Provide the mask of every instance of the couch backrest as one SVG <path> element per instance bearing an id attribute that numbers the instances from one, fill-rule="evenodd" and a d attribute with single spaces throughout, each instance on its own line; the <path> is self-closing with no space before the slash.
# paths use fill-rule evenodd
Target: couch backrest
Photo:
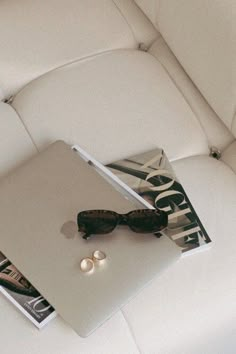
<path id="1" fill-rule="evenodd" d="M 236 21 L 236 16 L 233 7 L 233 0 L 136 0 L 146 13 L 159 29 L 162 35 L 173 52 L 188 74 L 211 106 L 236 137 L 236 123 L 235 106 L 236 96 L 235 92 L 236 88 L 234 67 L 236 64 L 235 41 L 233 42 L 233 25 Z M 152 11 L 157 11 L 155 17 Z"/>
<path id="2" fill-rule="evenodd" d="M 15 94 L 24 86 L 34 79 L 54 69 L 77 60 L 111 50 L 122 48 L 136 48 L 137 44 L 129 25 L 113 1 L 109 0 L 87 0 L 83 1 L 71 0 L 45 0 L 41 1 L 17 0 L 0 1 L 0 100 Z"/>

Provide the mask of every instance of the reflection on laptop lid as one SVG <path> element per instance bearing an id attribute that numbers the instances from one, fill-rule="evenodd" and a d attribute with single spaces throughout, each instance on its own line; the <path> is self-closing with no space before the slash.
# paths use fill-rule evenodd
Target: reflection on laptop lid
<path id="1" fill-rule="evenodd" d="M 123 213 L 134 209 L 134 205 L 115 189 L 64 142 L 58 141 L 44 151 L 40 153 L 2 180 L 0 184 L 0 238 L 1 250 L 21 271 L 56 310 L 73 328 L 80 335 L 85 337 L 106 320 L 159 273 L 180 257 L 180 251 L 174 243 L 164 236 L 159 239 L 149 234 L 137 234 L 125 227 L 118 227 L 110 234 L 95 236 L 86 241 L 79 234 L 74 232 L 76 217 L 78 212 L 89 209 L 108 209 Z M 106 262 L 101 266 L 95 265 L 93 273 L 83 273 L 80 268 L 80 260 L 86 257 L 91 257 L 94 250 L 100 250 L 107 255 Z"/>

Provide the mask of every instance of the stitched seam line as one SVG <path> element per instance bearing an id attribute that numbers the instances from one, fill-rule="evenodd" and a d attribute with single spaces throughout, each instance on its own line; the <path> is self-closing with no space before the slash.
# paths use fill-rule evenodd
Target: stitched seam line
<path id="1" fill-rule="evenodd" d="M 156 24 L 158 27 L 160 33 L 161 33 L 160 28 L 160 23 L 159 25 L 160 19 L 161 4 L 161 0 L 159 0 L 158 5 L 156 5 L 156 16 L 155 20 Z"/>
<path id="2" fill-rule="evenodd" d="M 86 62 L 88 60 L 101 56 L 115 52 L 120 51 L 133 51 L 137 49 L 129 48 L 117 48 L 115 49 L 111 49 L 97 53 L 86 56 L 81 58 L 77 58 L 62 64 L 58 66 L 48 70 L 39 75 L 34 78 L 33 78 L 22 87 L 15 93 L 13 95 L 14 98 L 18 95 L 19 95 L 21 91 L 22 91 L 29 85 L 33 82 L 43 77 L 44 76 L 49 74 L 53 72 L 61 69 L 67 66 L 73 65 L 73 64 Z M 14 99 L 13 98 L 13 100 L 12 104 L 14 101 Z"/>
<path id="3" fill-rule="evenodd" d="M 190 103 L 186 97 L 180 86 L 179 86 L 177 82 L 166 67 L 164 65 L 157 57 L 151 54 L 160 64 L 163 68 L 167 74 L 168 76 L 174 84 L 177 89 L 181 94 L 181 95 L 191 110 L 196 119 L 200 126 L 206 138 L 209 147 L 209 142 L 207 134 L 204 128 L 203 124 L 199 119 L 197 114 L 194 110 Z M 184 71 L 185 73 L 188 77 L 191 82 L 192 83 L 191 79 L 189 77 L 185 71 Z M 162 38 L 160 37 L 158 40 L 159 40 Z M 182 67 L 181 68 L 184 70 Z"/>
<path id="4" fill-rule="evenodd" d="M 38 153 L 39 151 L 39 150 L 33 138 L 30 133 L 28 128 L 20 115 L 15 108 L 11 105 L 12 108 L 16 113 L 19 118 L 20 121 L 29 137 L 35 148 Z"/>
<path id="5" fill-rule="evenodd" d="M 112 1 L 114 5 L 117 9 L 124 20 L 129 28 L 132 34 L 134 39 L 136 42 L 137 44 L 138 42 L 138 41 L 130 24 L 127 19 L 124 15 L 120 8 L 116 3 L 115 0 L 112 0 Z"/>
<path id="6" fill-rule="evenodd" d="M 234 169 L 232 168 L 234 167 L 232 167 L 226 162 L 221 158 L 220 161 L 222 163 L 226 166 L 228 167 L 226 168 L 229 168 L 234 174 L 236 178 L 236 174 Z"/>
<path id="7" fill-rule="evenodd" d="M 187 105 L 188 105 L 192 112 L 199 124 L 206 138 L 206 139 L 208 143 L 208 137 L 205 130 L 203 125 L 201 121 L 199 120 L 197 115 L 196 113 L 190 104 L 190 103 L 184 94 L 182 90 L 179 85 L 178 85 L 176 81 L 171 75 L 167 68 L 157 59 L 158 61 L 162 66 L 170 78 L 172 82 L 173 82 L 177 89 L 181 94 Z"/>
<path id="8" fill-rule="evenodd" d="M 233 115 L 231 127 L 231 131 L 233 131 L 234 124 L 236 120 L 236 111 Z"/>
<path id="9" fill-rule="evenodd" d="M 226 150 L 232 145 L 236 143 L 236 140 L 232 142 L 223 150 L 223 152 L 222 156 L 220 160 L 225 165 L 231 170 L 232 170 L 232 171 L 236 176 L 236 173 L 232 166 L 227 163 L 224 159 L 224 155 L 223 155 Z"/>

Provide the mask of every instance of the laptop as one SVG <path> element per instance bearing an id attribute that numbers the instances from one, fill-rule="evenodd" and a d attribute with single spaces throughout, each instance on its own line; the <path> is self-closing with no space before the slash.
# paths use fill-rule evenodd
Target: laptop
<path id="1" fill-rule="evenodd" d="M 163 270 L 176 261 L 180 256 L 180 249 L 168 238 L 164 236 L 159 239 L 151 234 L 138 234 L 131 231 L 128 227 L 122 226 L 116 228 L 112 233 L 104 235 L 94 235 L 88 240 L 84 240 L 76 230 L 76 220 L 78 212 L 89 209 L 108 209 L 123 213 L 135 209 L 134 204 L 119 192 L 100 175 L 76 152 L 68 145 L 62 141 L 57 141 L 12 172 L 0 182 L 0 249 L 49 302 L 80 336 L 86 337 L 117 311 Z M 81 271 L 80 266 L 81 259 L 91 256 L 95 250 L 99 250 L 107 255 L 105 264 L 101 267 L 97 267 L 93 273 L 85 273 Z"/>

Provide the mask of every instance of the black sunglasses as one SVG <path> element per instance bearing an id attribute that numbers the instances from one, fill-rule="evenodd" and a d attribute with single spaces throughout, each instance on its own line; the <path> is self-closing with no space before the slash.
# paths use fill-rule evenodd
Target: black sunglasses
<path id="1" fill-rule="evenodd" d="M 77 221 L 79 232 L 84 232 L 83 238 L 87 239 L 93 234 L 104 234 L 112 232 L 116 227 L 118 225 L 128 225 L 133 232 L 140 233 L 156 233 L 162 230 L 167 227 L 168 221 L 168 216 L 166 212 L 160 210 L 154 209 L 137 209 L 130 212 L 126 214 L 120 214 L 113 211 L 107 210 L 89 210 L 80 212 L 77 216 Z"/>

